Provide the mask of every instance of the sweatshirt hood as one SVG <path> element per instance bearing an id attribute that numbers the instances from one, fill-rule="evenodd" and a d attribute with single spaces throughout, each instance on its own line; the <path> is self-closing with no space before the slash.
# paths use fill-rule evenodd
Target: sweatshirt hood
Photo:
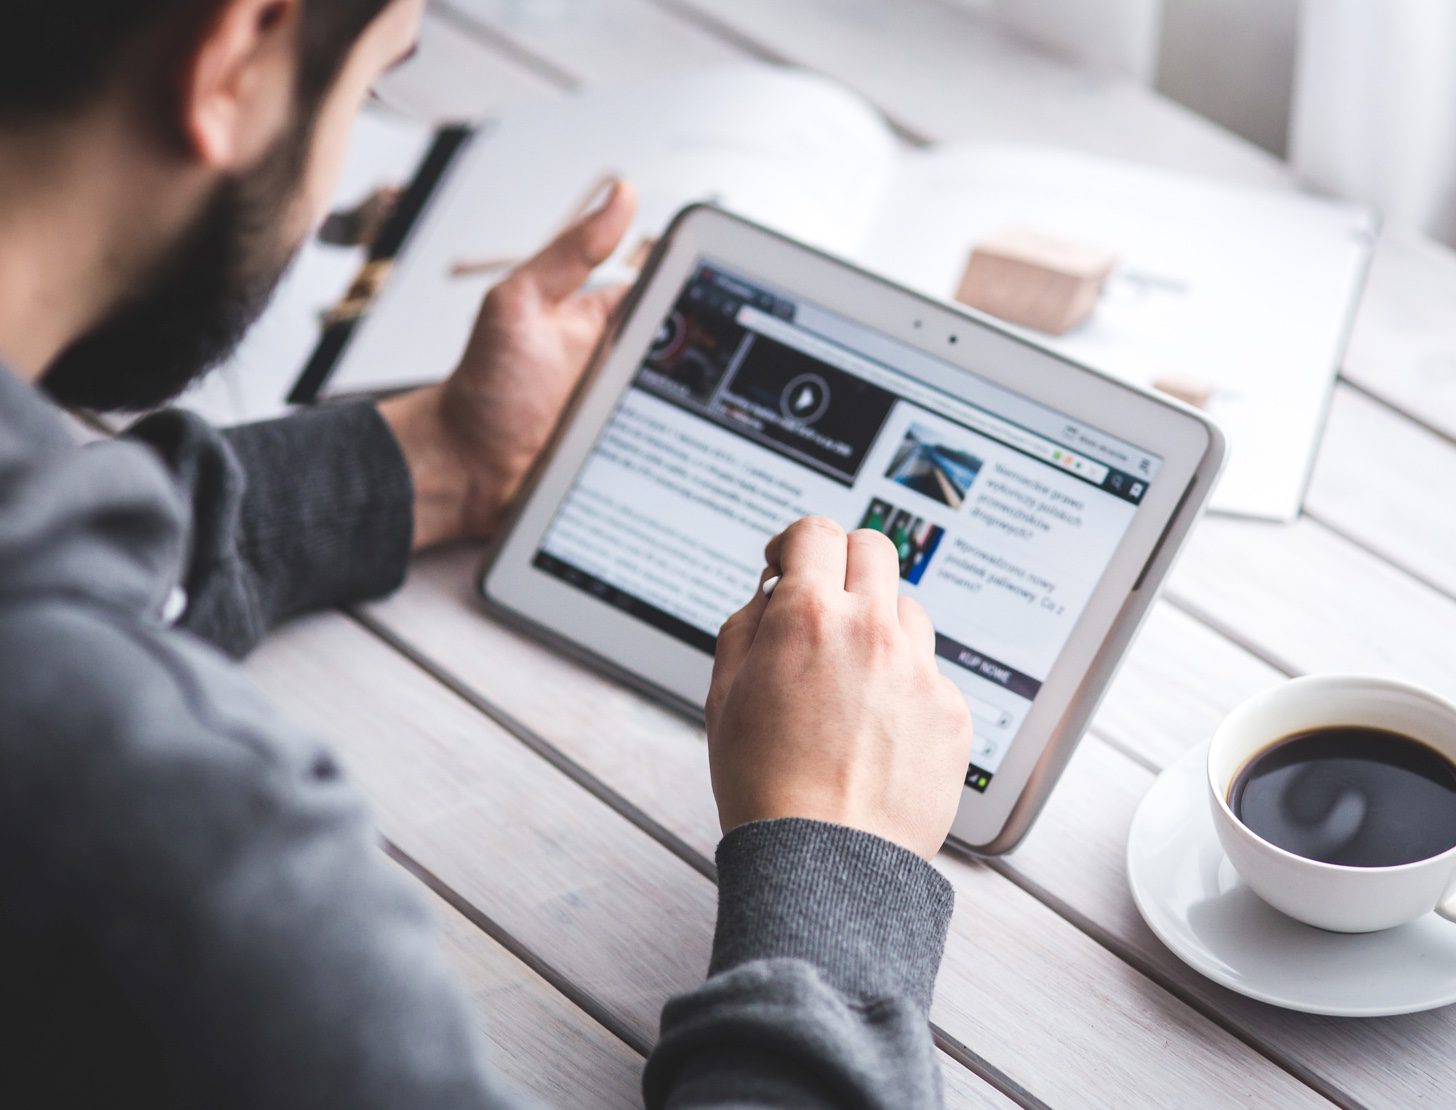
<path id="1" fill-rule="evenodd" d="M 57 405 L 0 363 L 0 596 L 57 593 L 83 596 L 136 613 L 157 613 L 182 573 L 186 542 L 183 505 L 161 461 L 142 444 L 110 440 L 82 447 L 75 441 Z"/>

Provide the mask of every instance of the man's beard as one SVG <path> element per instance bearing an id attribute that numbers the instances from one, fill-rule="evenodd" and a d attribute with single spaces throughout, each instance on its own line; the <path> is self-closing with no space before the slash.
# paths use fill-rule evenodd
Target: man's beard
<path id="1" fill-rule="evenodd" d="M 193 223 L 140 288 L 112 310 L 108 316 L 60 353 L 43 375 L 41 386 L 61 405 L 99 410 L 138 411 L 155 408 L 170 400 L 234 350 L 248 328 L 262 312 L 298 247 L 284 239 L 308 146 L 308 129 L 296 126 L 278 140 L 256 166 L 224 181 Z"/>

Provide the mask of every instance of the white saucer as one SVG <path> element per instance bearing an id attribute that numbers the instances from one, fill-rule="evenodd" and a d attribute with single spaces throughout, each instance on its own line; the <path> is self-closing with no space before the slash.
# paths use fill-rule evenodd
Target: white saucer
<path id="1" fill-rule="evenodd" d="M 1222 852 L 1209 811 L 1205 773 L 1206 748 L 1201 747 L 1165 770 L 1142 799 L 1131 826 L 1127 854 L 1129 880 L 1137 907 L 1152 930 L 1176 955 L 1200 973 L 1237 992 L 1285 1008 L 1324 1015 L 1368 1017 L 1416 1012 L 1456 1003 L 1456 925 L 1432 913 L 1400 927 L 1372 934 L 1339 934 L 1304 925 L 1269 907 L 1244 884 Z"/>

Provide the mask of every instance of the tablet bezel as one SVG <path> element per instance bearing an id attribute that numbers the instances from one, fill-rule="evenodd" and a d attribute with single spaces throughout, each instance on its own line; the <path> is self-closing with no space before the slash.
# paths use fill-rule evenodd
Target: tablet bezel
<path id="1" fill-rule="evenodd" d="M 561 426 L 491 551 L 477 585 L 491 611 L 701 719 L 711 670 L 711 657 L 531 564 L 541 540 L 668 312 L 696 267 L 705 259 L 794 295 L 832 312 L 1163 458 L 1160 470 L 984 794 L 966 787 L 951 837 L 974 851 L 991 854 L 1007 851 L 1024 835 L 1066 763 L 1189 528 L 1205 505 L 1224 455 L 1223 435 L 1202 413 L 1053 355 L 982 317 L 921 296 L 719 209 L 702 205 L 684 210 L 662 238 L 623 311 L 601 344 Z"/>

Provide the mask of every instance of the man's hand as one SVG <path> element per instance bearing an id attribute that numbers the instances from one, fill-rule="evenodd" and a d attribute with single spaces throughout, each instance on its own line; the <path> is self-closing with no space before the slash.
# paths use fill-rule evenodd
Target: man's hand
<path id="1" fill-rule="evenodd" d="M 592 352 L 625 292 L 625 287 L 580 292 L 592 271 L 613 253 L 631 223 L 637 203 L 634 190 L 620 181 L 598 209 L 570 226 L 538 254 L 518 267 L 488 293 L 459 366 L 446 382 L 381 403 L 380 411 L 398 438 L 415 486 L 415 550 L 452 538 L 484 536 L 493 530 L 558 422 Z"/>
<path id="2" fill-rule="evenodd" d="M 781 575 L 771 599 L 759 593 L 725 623 L 719 634 L 707 720 L 713 786 L 724 832 L 756 819 L 806 817 L 856 828 L 891 840 L 928 859 L 941 847 L 953 820 L 970 757 L 972 721 L 961 692 L 935 667 L 933 626 L 921 605 L 898 595 L 898 557 L 892 542 L 879 532 L 859 530 L 847 535 L 835 522 L 811 516 L 795 523 L 767 546 L 768 573 Z"/>

